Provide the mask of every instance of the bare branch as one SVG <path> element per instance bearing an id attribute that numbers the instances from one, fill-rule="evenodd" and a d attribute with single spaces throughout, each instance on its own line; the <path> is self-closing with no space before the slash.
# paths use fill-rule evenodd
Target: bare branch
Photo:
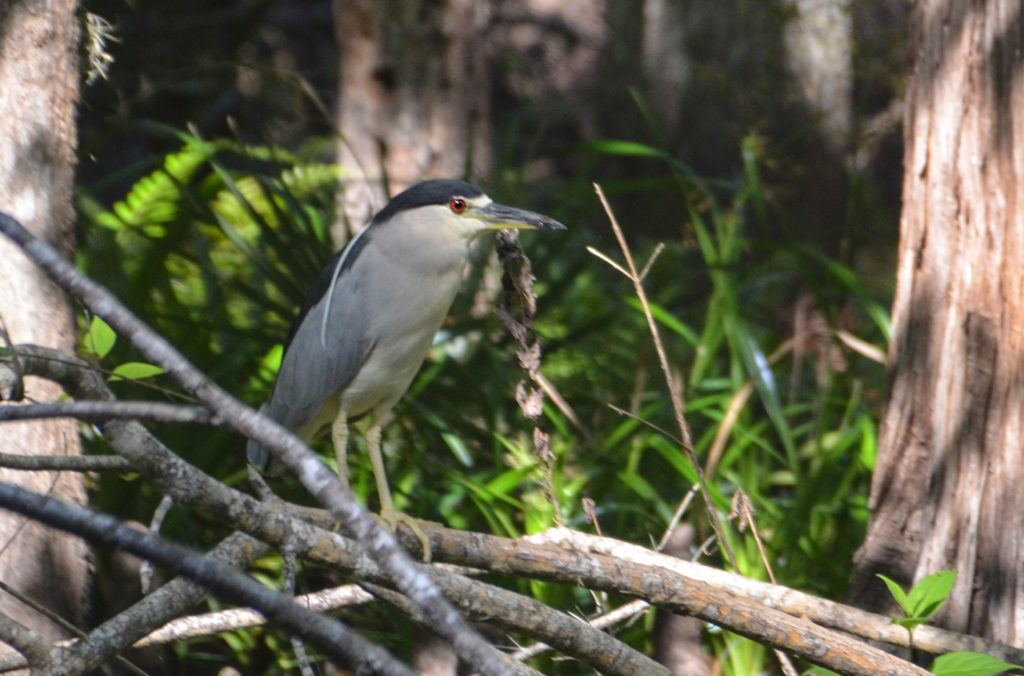
<path id="1" fill-rule="evenodd" d="M 824 627 L 829 627 L 867 640 L 884 642 L 894 646 L 908 647 L 908 633 L 891 622 L 891 618 L 785 587 L 751 579 L 719 569 L 661 554 L 642 547 L 610 538 L 604 538 L 566 529 L 552 529 L 526 538 L 531 541 L 558 545 L 566 553 L 549 562 L 551 566 L 565 571 L 567 580 L 578 579 L 576 567 L 584 564 L 572 562 L 572 556 L 610 557 L 613 561 L 634 563 L 670 571 L 684 579 L 707 584 L 714 588 L 734 593 L 768 608 L 774 608 L 796 617 L 802 617 Z M 914 647 L 928 653 L 937 654 L 965 650 L 985 653 L 1011 663 L 1024 663 L 1024 650 L 975 637 L 925 625 L 915 628 Z M 498 556 L 502 545 L 476 540 L 470 549 L 484 559 Z M 451 553 L 442 539 L 431 540 L 438 560 L 448 560 Z M 527 550 L 518 553 L 517 560 L 535 559 L 539 562 L 546 558 L 542 551 Z M 457 559 L 464 565 L 479 566 L 479 557 L 475 554 L 467 560 Z M 608 590 L 638 595 L 638 589 L 616 588 Z M 518 565 L 519 574 L 529 574 L 527 567 Z"/>
<path id="2" fill-rule="evenodd" d="M 391 533 L 374 519 L 342 485 L 338 477 L 297 437 L 242 403 L 209 379 L 161 336 L 142 322 L 111 293 L 83 275 L 48 243 L 34 236 L 10 215 L 0 213 L 0 231 L 14 242 L 59 285 L 103 318 L 149 360 L 165 369 L 170 376 L 239 432 L 257 440 L 297 476 L 305 488 L 321 502 L 359 540 L 395 583 L 430 618 L 433 629 L 450 642 L 459 656 L 484 674 L 500 674 L 521 670 L 522 666 L 487 643 L 442 596 L 440 591 L 428 576 L 419 571 Z"/>
<path id="3" fill-rule="evenodd" d="M 134 471 L 133 465 L 125 458 L 113 455 L 67 456 L 63 455 L 45 456 L 33 456 L 20 454 L 0 453 L 0 467 L 12 469 L 36 471 L 77 471 L 82 472 L 101 471 L 124 472 Z"/>
<path id="4" fill-rule="evenodd" d="M 795 617 L 711 584 L 702 579 L 677 575 L 668 568 L 628 563 L 615 556 L 540 546 L 534 548 L 521 541 L 512 541 L 476 533 L 461 533 L 456 538 L 451 530 L 423 528 L 430 538 L 435 561 L 446 560 L 502 573 L 522 575 L 643 598 L 654 605 L 700 618 L 769 646 L 789 651 L 808 661 L 847 674 L 928 673 L 907 662 L 838 632 L 820 627 L 805 617 Z M 651 552 L 651 556 L 680 564 L 689 563 Z M 699 566 L 722 576 L 726 572 Z"/>
<path id="5" fill-rule="evenodd" d="M 112 655 L 119 653 L 153 628 L 158 627 L 192 607 L 208 593 L 206 589 L 184 577 L 178 577 L 143 598 L 132 606 L 94 628 L 84 639 L 67 643 L 62 663 L 68 673 L 85 673 L 93 670 Z M 238 568 L 249 564 L 266 550 L 266 546 L 248 535 L 235 533 L 224 540 L 207 555 L 210 559 L 232 567 Z M 0 661 L 0 670 L 21 666 Z"/>
<path id="6" fill-rule="evenodd" d="M 670 676 L 671 672 L 661 665 L 618 640 L 583 621 L 514 592 L 455 574 L 436 569 L 431 571 L 432 576 L 444 590 L 447 597 L 460 605 L 464 612 L 511 631 L 517 631 L 542 640 L 564 653 L 578 659 L 603 674 L 627 676 L 634 674 L 649 674 Z M 363 585 L 373 594 L 398 607 L 423 625 L 426 620 L 402 597 L 373 585 Z"/>
<path id="7" fill-rule="evenodd" d="M 132 644 L 136 648 L 213 635 L 221 632 L 238 630 L 264 625 L 267 621 L 262 614 L 250 608 L 238 608 L 218 612 L 178 618 Z M 322 612 L 359 604 L 364 604 L 373 600 L 373 596 L 353 584 L 349 584 L 305 595 L 295 597 L 296 603 L 312 611 Z"/>
<path id="8" fill-rule="evenodd" d="M 41 496 L 11 484 L 0 482 L 0 505 L 51 526 L 126 551 L 182 573 L 191 579 L 237 603 L 258 606 L 267 617 L 288 630 L 317 644 L 322 651 L 343 663 L 372 671 L 413 675 L 413 671 L 398 661 L 383 649 L 353 632 L 333 618 L 306 610 L 290 597 L 277 593 L 239 572 L 221 565 L 197 552 L 149 533 L 122 525 L 110 516 L 83 509 L 50 497 Z M 47 673 L 62 672 L 59 652 L 42 663 Z"/>
<path id="9" fill-rule="evenodd" d="M 52 649 L 52 645 L 38 633 L 27 627 L 4 615 L 0 614 L 0 642 L 6 643 L 14 648 L 25 657 L 34 662 L 39 662 L 45 659 Z"/>
<path id="10" fill-rule="evenodd" d="M 206 410 L 198 407 L 177 405 L 160 402 L 130 401 L 74 401 L 0 406 L 0 422 L 48 418 L 73 418 L 88 422 L 102 422 L 113 419 L 134 419 L 162 423 L 200 424 L 217 426 L 222 423 Z"/>

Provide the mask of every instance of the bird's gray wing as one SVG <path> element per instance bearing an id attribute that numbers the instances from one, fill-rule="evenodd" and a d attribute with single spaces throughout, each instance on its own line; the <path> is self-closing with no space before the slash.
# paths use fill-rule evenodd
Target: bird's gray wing
<path id="1" fill-rule="evenodd" d="M 327 398 L 345 386 L 356 374 L 372 348 L 372 344 L 367 335 L 366 314 L 361 295 L 356 292 L 358 280 L 343 255 L 339 252 L 314 284 L 286 340 L 282 361 L 270 398 L 260 411 L 288 429 L 294 429 L 312 421 Z M 247 451 L 250 462 L 258 467 L 266 468 L 268 456 L 260 444 L 250 440 Z"/>

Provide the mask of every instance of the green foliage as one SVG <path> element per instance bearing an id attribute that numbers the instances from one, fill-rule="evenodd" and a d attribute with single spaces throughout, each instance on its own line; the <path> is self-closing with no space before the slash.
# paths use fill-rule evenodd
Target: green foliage
<path id="1" fill-rule="evenodd" d="M 875 454 L 875 421 L 884 370 L 836 340 L 839 328 L 884 351 L 888 328 L 884 301 L 873 298 L 851 269 L 787 238 L 756 236 L 779 222 L 759 176 L 760 151 L 753 138 L 743 147 L 744 170 L 733 180 L 710 182 L 695 176 L 662 149 L 633 142 L 601 142 L 580 148 L 583 157 L 652 160 L 642 179 L 603 184 L 613 204 L 628 203 L 655 193 L 679 201 L 683 235 L 666 241 L 643 280 L 671 362 L 685 388 L 686 412 L 716 507 L 725 515 L 738 492 L 749 497 L 769 561 L 781 583 L 841 598 L 866 521 L 865 497 Z M 571 227 L 564 237 L 521 235 L 537 276 L 538 312 L 534 328 L 542 340 L 545 376 L 567 405 L 545 404 L 543 426 L 551 434 L 551 473 L 533 453 L 532 430 L 514 401 L 515 386 L 525 377 L 515 360 L 513 343 L 493 318 L 472 313 L 473 293 L 464 293 L 425 365 L 385 431 L 384 450 L 397 507 L 420 517 L 513 537 L 551 527 L 557 522 L 551 492 L 567 525 L 592 530 L 582 498 L 591 498 L 602 533 L 646 545 L 658 539 L 697 477 L 675 438 L 678 433 L 641 308 L 627 279 L 585 250 L 588 244 L 619 260 L 587 181 L 561 186 L 559 204 L 532 204 L 510 180 L 488 187 L 495 198 L 548 212 Z M 280 359 L 280 342 L 309 285 L 333 252 L 328 236 L 339 169 L 297 154 L 172 132 L 180 147 L 157 163 L 108 209 L 86 189 L 78 197 L 83 226 L 78 261 L 224 386 L 255 406 L 265 399 Z M 244 442 L 228 432 L 167 429 L 160 434 L 171 447 L 216 476 L 243 481 Z M 236 633 L 219 644 L 250 672 L 288 668 L 287 642 L 263 630 Z M 130 518 L 145 520 L 159 496 L 138 478 L 103 477 L 95 503 Z M 714 631 L 709 642 L 727 674 L 747 675 L 770 668 L 771 652 L 738 636 Z M 124 378 L 143 375 L 130 350 L 93 321 L 83 340 L 86 350 L 114 365 Z M 592 594 L 558 585 L 509 581 L 542 602 L 584 614 L 598 607 Z M 767 572 L 748 529 L 729 528 L 727 534 L 741 573 L 764 579 Z M 407 649 L 407 637 L 394 627 L 394 616 L 374 608 L 352 609 L 350 621 Z M 166 529 L 172 536 L 202 545 L 224 534 L 220 524 L 195 522 L 172 511 Z M 365 453 L 349 452 L 351 488 L 372 508 L 377 497 Z M 809 308 L 819 328 L 796 336 L 790 320 L 800 302 Z M 623 631 L 622 638 L 646 650 L 653 619 L 649 617 Z M 705 509 L 692 507 L 685 515 L 704 539 L 708 532 Z M 645 261 L 658 244 L 629 235 L 637 259 Z M 291 479 L 276 485 L 286 498 L 308 500 Z M 537 668 L 575 674 L 572 667 L 541 657 Z M 123 396 L 141 396 L 136 383 L 115 382 Z M 259 565 L 269 581 L 279 570 L 270 558 Z"/>
<path id="2" fill-rule="evenodd" d="M 111 327 L 99 317 L 93 316 L 87 329 L 80 332 L 80 351 L 85 355 L 91 357 L 98 363 L 111 352 L 115 345 L 117 336 Z M 155 365 L 142 362 L 124 362 L 115 366 L 108 377 L 108 382 L 114 382 L 120 380 L 143 380 L 164 373 L 164 369 Z"/>
<path id="3" fill-rule="evenodd" d="M 779 582 L 836 598 L 844 594 L 853 551 L 866 525 L 865 497 L 875 454 L 875 420 L 883 370 L 868 358 L 845 350 L 836 338 L 840 329 L 852 330 L 883 350 L 888 336 L 887 304 L 873 297 L 849 268 L 795 242 L 751 236 L 772 229 L 782 216 L 773 213 L 759 175 L 760 147 L 753 137 L 743 147 L 743 170 L 735 181 L 706 182 L 659 149 L 632 143 L 607 142 L 585 146 L 585 152 L 664 161 L 681 196 L 693 239 L 668 244 L 647 275 L 645 285 L 672 360 L 685 378 L 688 416 L 697 452 L 708 469 L 709 487 L 718 509 L 728 511 L 731 497 L 741 490 L 753 501 L 754 519 Z M 631 342 L 619 355 L 629 367 L 618 374 L 619 388 L 604 390 L 605 401 L 621 401 L 623 392 L 633 392 L 633 405 L 622 406 L 651 425 L 647 428 L 632 419 L 593 435 L 604 442 L 600 451 L 618 471 L 616 484 L 594 489 L 597 474 L 591 473 L 587 494 L 602 494 L 602 527 L 620 533 L 655 532 L 655 525 L 631 509 L 666 522 L 682 492 L 695 478 L 677 443 L 659 430 L 675 428 L 639 316 L 627 284 L 613 272 L 622 309 L 614 320 Z M 752 674 L 771 667 L 771 653 L 729 634 L 714 634 L 715 651 L 722 656 L 725 673 Z M 766 570 L 751 536 L 730 531 L 727 535 L 740 573 L 764 579 Z M 801 302 L 812 308 L 822 326 L 811 334 L 795 335 L 779 312 L 788 306 L 793 314 Z M 583 345 L 592 360 L 616 348 L 614 331 L 605 328 L 601 346 Z M 604 186 L 614 205 L 616 191 L 630 195 L 634 204 L 647 199 L 633 184 L 617 189 Z M 549 348 L 545 370 L 556 368 Z M 619 524 L 608 519 L 618 508 Z M 618 215 L 627 233 L 631 224 Z"/>
<path id="4" fill-rule="evenodd" d="M 897 582 L 881 574 L 876 574 L 886 585 L 894 599 L 904 613 L 904 617 L 893 617 L 892 622 L 907 629 L 912 647 L 914 629 L 929 620 L 942 606 L 955 584 L 956 571 L 946 570 L 931 574 L 922 579 L 906 593 Z M 930 671 L 939 676 L 987 676 L 1015 669 L 1021 669 L 1019 665 L 1010 664 L 991 656 L 976 652 L 962 651 L 941 655 L 934 660 Z"/>
<path id="5" fill-rule="evenodd" d="M 112 328 L 99 317 L 92 317 L 88 330 L 81 335 L 82 349 L 83 353 L 94 357 L 98 360 L 103 359 L 112 349 L 116 341 L 116 335 Z"/>
<path id="6" fill-rule="evenodd" d="M 905 592 L 898 583 L 881 574 L 876 575 L 885 583 L 894 599 L 904 613 L 904 617 L 894 617 L 892 622 L 906 628 L 912 639 L 914 628 L 928 621 L 941 607 L 955 584 L 956 572 L 951 570 L 937 572 L 927 576 L 914 585 L 909 592 Z"/>
<path id="7" fill-rule="evenodd" d="M 1011 664 L 985 654 L 965 651 L 942 655 L 936 658 L 931 667 L 930 671 L 938 676 L 990 676 L 1007 671 L 1023 669 L 1020 665 Z"/>

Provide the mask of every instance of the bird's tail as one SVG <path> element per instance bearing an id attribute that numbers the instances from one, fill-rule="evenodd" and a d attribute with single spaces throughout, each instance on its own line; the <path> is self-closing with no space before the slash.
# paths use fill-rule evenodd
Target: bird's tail
<path id="1" fill-rule="evenodd" d="M 270 457 L 268 452 L 260 443 L 253 439 L 249 439 L 247 446 L 247 454 L 248 462 L 262 472 L 266 470 L 269 464 Z"/>

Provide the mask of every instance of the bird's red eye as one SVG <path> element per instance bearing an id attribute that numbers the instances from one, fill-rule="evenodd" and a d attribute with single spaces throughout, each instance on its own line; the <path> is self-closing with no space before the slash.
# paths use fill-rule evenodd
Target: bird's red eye
<path id="1" fill-rule="evenodd" d="M 451 210 L 455 213 L 461 213 L 465 211 L 467 207 L 467 203 L 462 198 L 454 197 L 449 202 L 449 206 Z"/>

